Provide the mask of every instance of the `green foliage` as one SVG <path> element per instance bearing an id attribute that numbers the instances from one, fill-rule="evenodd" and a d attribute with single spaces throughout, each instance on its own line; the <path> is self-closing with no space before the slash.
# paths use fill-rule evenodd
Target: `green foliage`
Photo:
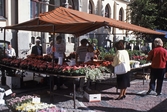
<path id="1" fill-rule="evenodd" d="M 94 43 L 96 46 L 98 44 L 98 40 L 95 38 L 93 38 L 92 43 Z"/>
<path id="2" fill-rule="evenodd" d="M 167 48 L 167 42 L 164 43 L 164 48 Z"/>
<path id="3" fill-rule="evenodd" d="M 167 9 L 167 1 L 163 1 L 162 3 L 162 1 L 152 0 L 131 0 L 133 1 L 129 4 L 130 8 L 129 10 L 131 13 L 130 15 L 131 19 L 131 23 L 134 24 L 148 28 L 153 29 L 158 29 L 167 30 L 167 25 L 166 27 L 167 19 L 167 15 L 165 14 Z"/>
<path id="4" fill-rule="evenodd" d="M 140 56 L 142 54 L 140 50 L 135 50 L 131 51 L 133 50 L 128 50 L 128 52 L 131 60 L 132 55 L 133 56 Z"/>
<path id="5" fill-rule="evenodd" d="M 110 57 L 113 57 L 115 54 L 114 48 L 112 48 L 108 51 L 106 51 L 106 49 L 102 47 L 99 48 L 100 52 L 100 58 L 101 56 L 102 60 L 105 60 L 106 57 L 107 59 L 107 57 L 111 59 Z"/>
<path id="6" fill-rule="evenodd" d="M 147 61 L 145 60 L 139 60 L 140 64 L 141 65 L 146 64 Z"/>

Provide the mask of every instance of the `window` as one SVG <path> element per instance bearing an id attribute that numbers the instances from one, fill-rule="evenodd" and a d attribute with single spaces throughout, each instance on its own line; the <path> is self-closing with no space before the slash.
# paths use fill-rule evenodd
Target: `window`
<path id="1" fill-rule="evenodd" d="M 70 38 L 69 36 L 68 38 L 68 42 L 71 43 Z"/>
<path id="2" fill-rule="evenodd" d="M 89 1 L 89 14 L 93 14 L 93 5 L 91 1 Z"/>
<path id="3" fill-rule="evenodd" d="M 105 8 L 105 17 L 110 18 L 110 14 L 111 10 L 110 12 L 110 7 L 108 3 Z"/>
<path id="4" fill-rule="evenodd" d="M 71 43 L 75 43 L 75 38 L 73 37 L 71 37 Z"/>
<path id="5" fill-rule="evenodd" d="M 51 37 L 49 37 L 49 42 L 53 41 L 53 38 Z"/>
<path id="6" fill-rule="evenodd" d="M 74 9 L 76 8 L 74 8 L 74 4 L 73 0 L 69 0 L 69 8 Z"/>
<path id="7" fill-rule="evenodd" d="M 35 37 L 31 37 L 31 43 L 34 44 L 35 44 Z"/>
<path id="8" fill-rule="evenodd" d="M 31 1 L 30 8 L 31 6 L 30 11 L 30 15 L 31 13 L 30 17 L 33 18 L 38 17 L 38 16 L 40 12 L 39 8 L 40 6 L 41 5 L 37 2 Z"/>
<path id="9" fill-rule="evenodd" d="M 121 8 L 119 12 L 119 20 L 122 21 L 123 21 L 123 9 Z"/>
<path id="10" fill-rule="evenodd" d="M 5 15 L 5 0 L 0 0 L 0 17 L 4 17 Z"/>

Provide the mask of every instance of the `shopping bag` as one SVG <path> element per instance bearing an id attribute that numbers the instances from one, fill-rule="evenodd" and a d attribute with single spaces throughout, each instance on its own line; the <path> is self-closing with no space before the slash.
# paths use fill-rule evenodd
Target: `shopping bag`
<path id="1" fill-rule="evenodd" d="M 123 61 L 122 63 L 114 67 L 114 73 L 118 75 L 120 74 L 124 74 L 128 72 L 130 70 L 130 66 L 127 66 Z"/>

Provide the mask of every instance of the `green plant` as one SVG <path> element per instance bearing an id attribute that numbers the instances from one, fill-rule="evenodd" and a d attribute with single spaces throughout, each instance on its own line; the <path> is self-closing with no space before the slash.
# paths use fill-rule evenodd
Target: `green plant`
<path id="1" fill-rule="evenodd" d="M 98 40 L 95 38 L 93 38 L 92 40 L 92 44 L 93 42 L 96 46 L 98 44 Z"/>
<path id="2" fill-rule="evenodd" d="M 105 60 L 106 57 L 111 57 L 112 55 L 112 58 L 115 54 L 115 52 L 114 48 L 112 48 L 108 51 L 106 51 L 106 49 L 102 47 L 99 48 L 100 52 L 100 58 L 101 56 L 102 60 Z"/>
<path id="3" fill-rule="evenodd" d="M 145 60 L 139 60 L 140 64 L 141 65 L 146 64 L 147 61 Z"/>
<path id="4" fill-rule="evenodd" d="M 92 69 L 93 68 L 89 66 L 89 67 L 86 68 L 86 78 L 89 78 L 94 81 L 99 77 L 102 75 L 102 71 L 98 68 L 96 68 L 96 67 Z"/>

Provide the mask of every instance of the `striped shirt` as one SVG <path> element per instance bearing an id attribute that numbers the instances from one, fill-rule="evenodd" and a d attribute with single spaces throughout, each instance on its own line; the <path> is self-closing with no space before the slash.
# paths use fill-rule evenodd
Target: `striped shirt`
<path id="1" fill-rule="evenodd" d="M 79 60 L 77 61 L 81 62 L 84 62 L 85 60 L 86 55 L 87 51 L 87 46 L 79 46 L 76 51 L 76 54 L 78 54 Z"/>

